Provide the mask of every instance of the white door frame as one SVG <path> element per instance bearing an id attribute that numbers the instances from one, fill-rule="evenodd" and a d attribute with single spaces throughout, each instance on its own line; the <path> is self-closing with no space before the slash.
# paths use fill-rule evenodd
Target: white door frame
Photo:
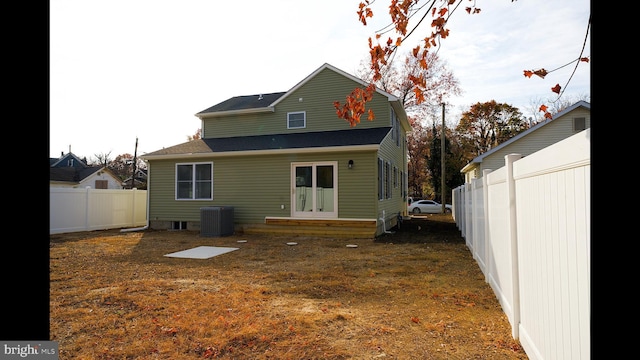
<path id="1" fill-rule="evenodd" d="M 318 162 L 297 162 L 291 163 L 291 217 L 316 218 L 338 218 L 338 183 L 337 181 L 338 161 L 320 161 Z M 317 187 L 317 166 L 332 166 L 333 172 L 333 188 L 321 188 Z M 299 186 L 296 177 L 296 169 L 300 167 L 311 167 L 311 188 L 303 186 Z"/>

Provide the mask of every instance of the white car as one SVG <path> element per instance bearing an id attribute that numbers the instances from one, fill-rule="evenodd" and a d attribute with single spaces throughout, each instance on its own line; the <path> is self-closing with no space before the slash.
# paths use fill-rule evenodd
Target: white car
<path id="1" fill-rule="evenodd" d="M 432 200 L 418 200 L 411 203 L 408 208 L 410 212 L 414 214 L 427 213 L 442 213 L 442 204 Z M 451 213 L 452 209 L 451 204 L 445 204 L 445 213 Z"/>

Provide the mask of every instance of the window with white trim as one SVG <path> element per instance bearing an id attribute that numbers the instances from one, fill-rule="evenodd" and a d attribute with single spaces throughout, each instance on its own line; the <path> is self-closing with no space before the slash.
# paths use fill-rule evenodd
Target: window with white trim
<path id="1" fill-rule="evenodd" d="M 287 113 L 287 128 L 290 129 L 305 128 L 306 126 L 306 113 L 307 112 L 304 111 L 300 112 L 291 112 Z"/>
<path id="2" fill-rule="evenodd" d="M 183 200 L 213 200 L 213 162 L 205 163 L 176 164 L 176 185 L 175 189 L 176 193 L 176 199 Z"/>
<path id="3" fill-rule="evenodd" d="M 400 126 L 399 121 L 395 112 L 393 108 L 391 108 L 391 117 L 392 133 L 392 137 L 395 141 L 396 145 L 399 146 L 400 144 Z"/>

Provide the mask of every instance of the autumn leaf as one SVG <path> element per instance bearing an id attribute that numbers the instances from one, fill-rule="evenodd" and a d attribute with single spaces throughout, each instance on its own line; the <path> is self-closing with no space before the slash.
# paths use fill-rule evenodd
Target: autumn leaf
<path id="1" fill-rule="evenodd" d="M 552 91 L 558 94 L 560 93 L 561 87 L 559 84 L 556 84 L 555 86 L 551 88 Z"/>
<path id="2" fill-rule="evenodd" d="M 542 78 L 544 78 L 548 73 L 543 67 L 542 69 L 536 70 L 535 69 L 534 74 Z"/>
<path id="3" fill-rule="evenodd" d="M 539 107 L 539 111 L 543 112 L 544 114 L 544 118 L 547 119 L 552 119 L 552 117 L 551 113 L 547 111 L 548 109 L 548 107 L 544 104 Z"/>
<path id="4" fill-rule="evenodd" d="M 411 321 L 415 323 L 419 323 L 420 322 L 419 318 L 415 317 L 411 317 Z"/>
<path id="5" fill-rule="evenodd" d="M 420 51 L 420 47 L 419 45 L 415 47 L 412 51 L 413 56 L 416 57 L 418 56 L 418 52 Z"/>
<path id="6" fill-rule="evenodd" d="M 375 119 L 374 113 L 372 109 L 369 109 L 368 111 L 368 115 L 367 120 L 372 121 Z"/>
<path id="7" fill-rule="evenodd" d="M 587 57 L 583 57 L 579 59 L 581 60 L 579 61 L 586 62 L 588 63 L 589 62 L 589 58 Z"/>
<path id="8" fill-rule="evenodd" d="M 372 10 L 366 5 L 369 5 L 369 1 L 366 1 L 366 4 L 361 2 L 359 5 L 359 10 L 357 11 L 358 17 L 362 24 L 366 26 L 367 24 L 366 19 L 367 17 L 372 18 L 373 14 Z"/>
<path id="9" fill-rule="evenodd" d="M 533 70 L 524 70 L 524 76 L 529 78 L 534 74 L 542 78 L 543 78 L 549 73 L 543 67 L 542 69 L 531 71 Z"/>

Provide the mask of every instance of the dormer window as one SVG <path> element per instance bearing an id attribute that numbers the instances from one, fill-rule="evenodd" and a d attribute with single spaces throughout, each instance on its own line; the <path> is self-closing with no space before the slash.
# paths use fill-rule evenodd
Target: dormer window
<path id="1" fill-rule="evenodd" d="M 291 112 L 287 113 L 287 128 L 290 129 L 305 128 L 306 126 L 306 112 L 302 111 L 303 112 Z"/>
<path id="2" fill-rule="evenodd" d="M 74 165 L 74 159 L 68 159 L 67 163 L 68 165 L 68 167 L 73 167 Z"/>

